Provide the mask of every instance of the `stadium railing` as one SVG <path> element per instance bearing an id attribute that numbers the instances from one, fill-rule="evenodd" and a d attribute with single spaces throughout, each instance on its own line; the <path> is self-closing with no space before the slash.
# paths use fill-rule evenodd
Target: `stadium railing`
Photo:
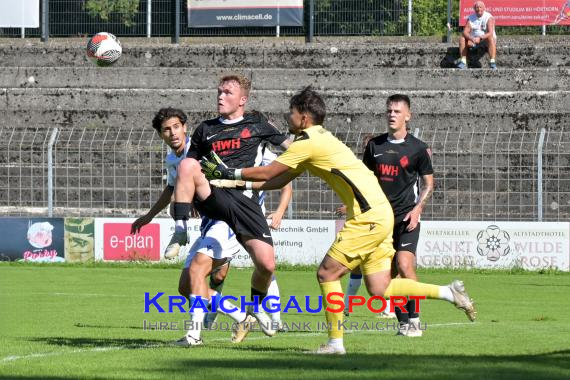
<path id="1" fill-rule="evenodd" d="M 165 186 L 165 169 L 163 163 L 166 147 L 153 130 L 147 130 L 135 127 L 76 127 L 51 125 L 32 128 L 0 127 L 0 215 L 49 215 L 51 203 L 53 216 L 139 216 L 151 207 Z M 569 220 L 570 214 L 570 131 L 562 129 L 524 130 L 470 129 L 458 127 L 447 127 L 427 130 L 414 129 L 413 132 L 432 147 L 436 186 L 434 194 L 422 216 L 426 220 L 472 220 L 555 221 Z M 294 193 L 288 217 L 298 219 L 333 219 L 340 202 L 324 182 L 305 173 L 293 182 Z M 347 130 L 331 130 L 360 157 L 363 141 L 369 132 L 354 126 Z M 268 211 L 274 209 L 278 202 L 279 192 L 270 192 L 267 196 Z"/>

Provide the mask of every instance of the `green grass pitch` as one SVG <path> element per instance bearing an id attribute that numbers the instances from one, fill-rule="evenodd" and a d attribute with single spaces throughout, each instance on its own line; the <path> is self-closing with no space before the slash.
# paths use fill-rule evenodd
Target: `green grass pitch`
<path id="1" fill-rule="evenodd" d="M 470 271 L 419 271 L 421 281 L 444 284 L 455 278 L 463 279 L 470 294 L 477 302 L 480 320 L 470 324 L 465 315 L 446 302 L 429 300 L 422 303 L 422 321 L 428 324 L 422 338 L 397 337 L 393 331 L 355 331 L 345 335 L 346 356 L 316 356 L 307 353 L 326 341 L 326 333 L 317 331 L 289 332 L 270 338 L 253 331 L 242 344 L 231 344 L 228 331 L 208 331 L 203 333 L 204 346 L 185 349 L 171 346 L 171 342 L 183 335 L 184 331 L 148 331 L 143 329 L 143 321 L 181 323 L 187 315 L 173 314 L 143 313 L 145 292 L 176 295 L 180 268 L 159 266 L 151 268 L 143 265 L 96 266 L 0 264 L 0 378 L 119 378 L 282 379 L 458 379 L 570 379 L 570 322 L 568 300 L 570 289 L 570 273 L 546 273 Z M 314 270 L 282 270 L 277 273 L 282 296 L 317 296 L 319 292 Z M 249 295 L 250 271 L 233 268 L 225 285 L 224 294 Z M 317 322 L 324 321 L 324 314 L 291 314 L 282 315 L 286 322 L 309 322 L 314 328 Z M 381 321 L 374 315 L 360 308 L 350 318 L 357 323 Z"/>

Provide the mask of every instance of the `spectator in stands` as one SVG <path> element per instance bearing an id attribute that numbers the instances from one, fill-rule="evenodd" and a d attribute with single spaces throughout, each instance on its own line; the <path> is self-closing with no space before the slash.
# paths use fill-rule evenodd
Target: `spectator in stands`
<path id="1" fill-rule="evenodd" d="M 481 1 L 476 1 L 473 7 L 475 12 L 469 16 L 460 39 L 459 47 L 460 53 L 460 58 L 456 68 L 463 69 L 467 69 L 467 56 L 470 48 L 484 48 L 488 51 L 490 59 L 489 64 L 490 69 L 498 69 L 495 61 L 496 53 L 496 45 L 495 22 L 494 18 L 489 12 L 485 11 L 485 4 Z"/>

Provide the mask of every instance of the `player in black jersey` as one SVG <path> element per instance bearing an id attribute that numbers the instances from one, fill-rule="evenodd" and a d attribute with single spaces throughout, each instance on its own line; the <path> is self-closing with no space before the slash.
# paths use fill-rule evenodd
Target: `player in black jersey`
<path id="1" fill-rule="evenodd" d="M 325 307 L 334 298 L 335 304 L 342 292 L 340 279 L 348 272 L 360 267 L 365 277 L 369 295 L 389 296 L 404 295 L 446 300 L 465 312 L 471 321 L 476 320 L 476 311 L 461 281 L 456 280 L 447 286 L 422 283 L 406 278 L 391 279 L 391 266 L 395 251 L 392 238 L 394 217 L 389 201 L 371 171 L 360 161 L 348 147 L 320 125 L 326 118 L 326 107 L 321 97 L 309 87 L 292 97 L 290 102 L 289 129 L 296 137 L 287 150 L 268 166 L 236 169 L 227 167 L 213 153 L 199 162 L 208 178 L 232 180 L 254 181 L 253 188 L 272 189 L 292 180 L 305 170 L 325 180 L 347 206 L 347 221 L 336 237 L 320 265 L 317 275 Z M 346 354 L 343 343 L 342 312 L 328 308 L 325 312 L 327 321 L 332 327 L 329 331 L 329 341 L 313 353 L 322 354 Z M 405 110 L 390 102 L 388 116 L 391 132 L 395 132 L 396 122 L 406 119 L 399 116 Z M 417 222 L 417 212 L 411 211 L 406 216 L 410 222 Z M 407 168 L 406 161 L 402 157 L 403 166 Z M 395 138 L 400 139 L 399 133 L 394 133 Z"/>
<path id="2" fill-rule="evenodd" d="M 217 108 L 220 117 L 202 122 L 196 129 L 191 139 L 191 145 L 186 158 L 179 165 L 175 189 L 174 218 L 178 227 L 187 219 L 192 203 L 201 214 L 215 220 L 221 220 L 227 223 L 235 233 L 238 240 L 250 255 L 255 266 L 251 282 L 251 297 L 260 303 L 266 295 L 275 267 L 275 257 L 270 230 L 257 199 L 257 193 L 247 189 L 223 189 L 211 187 L 201 170 L 198 160 L 212 151 L 216 152 L 228 166 L 247 167 L 260 165 L 265 145 L 269 143 L 285 148 L 289 147 L 289 140 L 263 115 L 257 112 L 244 112 L 251 85 L 248 79 L 240 75 L 230 75 L 222 78 L 218 87 Z M 200 257 L 205 255 L 194 256 L 189 269 L 190 273 L 191 305 L 196 304 L 196 299 L 208 299 L 208 293 L 205 278 L 212 269 L 213 262 L 200 262 Z M 257 319 L 263 332 L 270 336 L 275 334 L 271 321 L 261 308 L 251 307 L 248 315 L 239 330 L 234 332 L 233 342 L 242 341 L 249 330 L 247 325 Z M 191 314 L 194 326 L 184 338 L 188 346 L 194 345 L 199 333 L 200 325 L 203 319 L 203 311 L 195 308 Z M 175 233 L 172 243 L 181 245 L 186 244 L 186 229 L 181 226 L 179 234 Z"/>
<path id="3" fill-rule="evenodd" d="M 402 278 L 408 278 L 417 281 L 416 270 L 416 252 L 420 231 L 420 216 L 433 191 L 434 182 L 431 160 L 431 152 L 428 146 L 408 132 L 407 124 L 411 117 L 409 96 L 396 94 L 388 98 L 386 104 L 386 117 L 388 125 L 388 132 L 370 139 L 366 145 L 363 157 L 363 161 L 368 168 L 374 172 L 394 211 L 395 221 L 393 236 L 396 253 L 393 263 L 393 275 L 399 274 Z M 398 334 L 409 336 L 421 336 L 422 330 L 415 327 L 419 325 L 419 316 L 415 311 L 415 302 L 408 302 L 406 309 L 409 313 L 404 313 L 397 307 L 395 311 L 402 328 Z M 358 289 L 360 275 L 357 273 L 352 276 L 349 284 L 350 292 L 354 294 Z M 421 182 L 421 188 L 417 185 Z"/>

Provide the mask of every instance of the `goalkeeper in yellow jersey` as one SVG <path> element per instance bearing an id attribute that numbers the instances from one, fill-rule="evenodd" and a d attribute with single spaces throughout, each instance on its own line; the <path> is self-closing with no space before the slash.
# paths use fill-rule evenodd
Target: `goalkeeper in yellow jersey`
<path id="1" fill-rule="evenodd" d="M 394 222 L 392 208 L 373 173 L 354 155 L 350 149 L 322 126 L 326 113 L 324 101 L 315 91 L 308 87 L 291 98 L 288 119 L 290 132 L 295 135 L 295 140 L 286 151 L 268 166 L 240 169 L 227 168 L 214 154 L 200 161 L 207 178 L 236 180 L 242 186 L 264 189 L 280 188 L 306 170 L 326 181 L 347 207 L 347 221 L 326 254 L 318 269 L 317 275 L 326 309 L 330 304 L 326 301 L 328 293 L 342 293 L 341 278 L 355 268 L 360 266 L 369 294 L 379 296 L 425 296 L 429 298 L 446 300 L 463 310 L 471 321 L 475 320 L 476 312 L 472 301 L 467 294 L 461 281 L 455 280 L 449 285 L 443 286 L 421 283 L 408 279 L 391 279 L 391 262 L 395 252 L 392 243 L 392 233 Z M 342 309 L 337 312 L 325 311 L 327 321 L 332 326 L 327 344 L 321 345 L 316 354 L 345 354 L 342 325 L 343 313 Z M 342 300 L 342 296 L 332 295 L 332 308 Z"/>

